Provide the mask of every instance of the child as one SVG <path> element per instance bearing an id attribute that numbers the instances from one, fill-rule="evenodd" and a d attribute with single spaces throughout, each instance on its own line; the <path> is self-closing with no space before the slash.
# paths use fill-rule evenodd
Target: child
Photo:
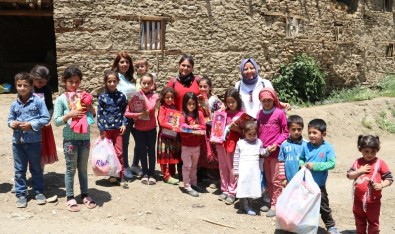
<path id="1" fill-rule="evenodd" d="M 300 157 L 299 165 L 306 167 L 312 171 L 312 175 L 315 181 L 320 188 L 321 192 L 321 200 L 320 209 L 321 217 L 326 227 L 328 232 L 332 234 L 339 234 L 339 233 L 335 225 L 335 222 L 332 217 L 332 212 L 329 206 L 328 194 L 326 190 L 326 182 L 328 175 L 328 170 L 335 168 L 336 156 L 332 145 L 328 142 L 323 139 L 326 135 L 326 124 L 324 120 L 320 119 L 314 119 L 309 122 L 308 127 L 308 138 L 311 141 L 304 145 Z"/>
<path id="2" fill-rule="evenodd" d="M 87 112 L 91 113 L 93 117 L 96 115 L 95 111 L 92 105 L 87 106 L 83 105 L 82 108 L 77 108 L 77 104 L 81 102 L 82 92 L 79 88 L 82 78 L 82 73 L 78 67 L 70 66 L 65 69 L 62 77 L 62 81 L 65 85 L 65 92 L 56 99 L 53 117 L 55 126 L 60 126 L 64 125 L 63 132 L 63 147 L 66 161 L 65 184 L 67 200 L 67 209 L 72 212 L 78 212 L 80 209 L 74 197 L 74 177 L 77 168 L 81 193 L 81 197 L 83 204 L 90 209 L 97 207 L 94 201 L 88 194 L 88 183 L 87 166 L 90 148 L 90 128 L 88 124 L 87 129 L 87 133 L 78 133 L 74 131 L 71 128 L 72 119 L 80 119 L 87 116 Z"/>
<path id="3" fill-rule="evenodd" d="M 48 69 L 44 66 L 36 65 L 31 71 L 30 73 L 33 79 L 33 93 L 44 99 L 47 109 L 51 117 L 53 113 L 52 91 L 48 84 L 50 78 L 50 74 Z M 52 128 L 50 123 L 42 128 L 42 148 L 41 163 L 43 167 L 45 163 L 46 164 L 50 164 L 58 161 L 57 151 Z"/>
<path id="4" fill-rule="evenodd" d="M 259 158 L 260 154 L 265 154 L 266 152 L 260 139 L 257 138 L 257 134 L 258 126 L 255 121 L 249 121 L 245 123 L 244 132 L 245 138 L 238 141 L 235 149 L 233 167 L 234 175 L 238 177 L 237 182 L 238 183 L 236 197 L 240 199 L 240 210 L 246 214 L 255 216 L 256 212 L 252 208 L 252 199 L 261 197 L 260 169 L 259 162 Z"/>
<path id="5" fill-rule="evenodd" d="M 236 179 L 233 174 L 233 159 L 237 142 L 242 135 L 242 131 L 233 121 L 242 115 L 241 107 L 242 103 L 240 96 L 236 89 L 232 88 L 228 88 L 225 93 L 224 98 L 224 102 L 226 107 L 225 112 L 227 113 L 226 124 L 230 129 L 223 144 L 218 144 L 217 147 L 219 166 L 220 175 L 221 181 L 221 188 L 222 194 L 217 198 L 222 201 L 229 205 L 234 204 L 235 199 L 237 183 Z"/>
<path id="6" fill-rule="evenodd" d="M 117 72 L 111 71 L 106 71 L 104 77 L 105 88 L 105 92 L 99 95 L 98 100 L 98 113 L 97 118 L 98 122 L 98 126 L 100 133 L 101 138 L 105 138 L 111 139 L 115 149 L 116 154 L 121 164 L 121 170 L 119 176 L 119 180 L 114 177 L 110 177 L 110 182 L 114 183 L 119 181 L 123 188 L 128 188 L 127 184 L 124 178 L 124 167 L 122 147 L 122 136 L 125 132 L 127 121 L 126 117 L 124 115 L 126 108 L 127 104 L 127 100 L 125 95 L 116 88 L 119 82 L 119 77 Z"/>
<path id="7" fill-rule="evenodd" d="M 202 99 L 203 103 L 202 108 L 201 108 L 204 115 L 206 119 L 206 121 L 208 121 L 212 119 L 212 114 L 223 107 L 222 103 L 218 97 L 212 93 L 212 83 L 211 79 L 206 76 L 204 76 L 198 81 L 200 93 L 201 94 L 197 97 Z M 206 113 L 206 111 L 207 110 L 210 112 Z"/>
<path id="8" fill-rule="evenodd" d="M 136 70 L 137 76 L 137 81 L 139 84 L 139 81 L 143 75 L 147 74 L 149 71 L 149 64 L 147 59 L 143 58 L 144 59 L 138 59 L 135 63 L 134 65 Z M 155 92 L 157 88 L 156 81 L 157 77 L 156 74 L 152 73 L 150 73 L 153 77 L 153 84 L 151 88 L 151 91 Z"/>
<path id="9" fill-rule="evenodd" d="M 282 189 L 281 183 L 278 177 L 278 156 L 280 145 L 287 139 L 288 135 L 287 122 L 285 112 L 281 109 L 279 100 L 275 92 L 272 88 L 263 88 L 259 93 L 259 99 L 262 105 L 262 110 L 257 113 L 257 119 L 259 127 L 259 138 L 263 143 L 268 152 L 268 156 L 264 158 L 263 167 L 265 178 L 266 178 L 267 188 L 271 201 L 270 205 L 266 204 L 260 208 L 262 212 L 267 212 L 266 217 L 275 217 L 275 207 L 278 197 L 281 193 Z"/>
<path id="10" fill-rule="evenodd" d="M 144 93 L 147 110 L 139 113 L 133 113 L 128 106 L 125 115 L 128 118 L 133 118 L 135 122 L 135 141 L 138 155 L 142 165 L 142 172 L 143 176 L 140 182 L 144 184 L 154 185 L 156 184 L 155 173 L 155 155 L 156 133 L 157 135 L 156 129 L 155 106 L 158 99 L 158 95 L 152 92 L 151 87 L 153 83 L 153 76 L 148 73 L 143 75 L 140 81 L 141 89 Z M 148 158 L 149 160 L 147 165 L 147 152 L 148 154 Z M 147 118 L 148 116 L 150 120 L 143 120 Z"/>
<path id="11" fill-rule="evenodd" d="M 165 87 L 161 92 L 160 105 L 158 113 L 158 122 L 160 127 L 158 136 L 157 151 L 157 161 L 160 165 L 163 176 L 164 182 L 170 184 L 175 185 L 179 185 L 179 180 L 174 178 L 175 173 L 176 169 L 176 164 L 180 162 L 181 154 L 181 147 L 179 142 L 179 138 L 172 139 L 161 135 L 163 129 L 174 130 L 173 125 L 169 124 L 167 118 L 169 110 L 175 110 L 175 106 L 174 102 L 176 94 L 175 90 L 171 87 Z"/>
<path id="12" fill-rule="evenodd" d="M 362 153 L 362 157 L 358 158 L 347 172 L 347 178 L 354 180 L 354 201 L 353 210 L 356 226 L 356 232 L 359 233 L 379 233 L 379 220 L 381 201 L 381 195 L 383 188 L 390 186 L 393 181 L 393 177 L 386 163 L 382 160 L 376 157 L 376 153 L 380 150 L 380 144 L 379 137 L 370 135 L 362 136 L 364 135 L 359 135 L 357 145 L 358 143 L 358 150 Z M 368 229 L 366 227 L 368 223 Z"/>
<path id="13" fill-rule="evenodd" d="M 194 197 L 199 197 L 199 192 L 205 191 L 197 185 L 197 165 L 200 153 L 200 147 L 204 136 L 198 135 L 194 135 L 190 133 L 181 133 L 181 156 L 183 163 L 182 170 L 182 174 L 184 186 L 186 193 Z M 183 114 L 180 119 L 180 126 L 189 125 L 188 127 L 194 129 L 200 129 L 205 130 L 206 128 L 204 117 L 202 112 L 198 111 L 198 100 L 196 95 L 192 92 L 187 92 L 184 96 L 183 100 L 182 105 Z"/>
<path id="14" fill-rule="evenodd" d="M 302 133 L 304 126 L 303 118 L 298 115 L 290 115 L 287 120 L 287 125 L 289 136 L 286 141 L 281 144 L 280 150 L 278 158 L 279 162 L 279 178 L 283 187 L 285 187 L 298 171 L 299 169 L 299 159 L 303 145 L 307 143 L 303 140 Z"/>
<path id="15" fill-rule="evenodd" d="M 29 73 L 18 73 L 15 77 L 15 85 L 18 93 L 17 100 L 11 104 L 8 120 L 8 126 L 13 129 L 13 141 L 12 145 L 15 174 L 15 191 L 17 199 L 16 204 L 17 208 L 25 208 L 27 205 L 27 199 L 26 170 L 29 162 L 33 185 L 33 192 L 38 205 L 42 205 L 46 203 L 46 199 L 43 193 L 44 186 L 43 175 L 43 171 L 40 163 L 41 159 L 41 143 L 42 139 L 41 128 L 50 122 L 50 116 L 44 102 L 41 98 L 37 97 L 32 94 L 33 85 L 33 81 Z"/>

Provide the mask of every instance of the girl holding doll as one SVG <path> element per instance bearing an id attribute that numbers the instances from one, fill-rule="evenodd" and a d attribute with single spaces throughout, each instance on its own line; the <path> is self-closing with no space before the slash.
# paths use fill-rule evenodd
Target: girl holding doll
<path id="1" fill-rule="evenodd" d="M 199 196 L 199 192 L 205 191 L 197 185 L 197 165 L 200 153 L 200 148 L 202 140 L 204 136 L 202 135 L 197 135 L 190 133 L 181 133 L 181 157 L 183 162 L 182 171 L 184 187 L 187 194 L 195 197 Z M 180 118 L 180 126 L 188 128 L 194 130 L 192 129 L 206 130 L 205 120 L 202 112 L 198 111 L 198 99 L 195 93 L 191 92 L 187 92 L 184 96 L 182 103 L 182 108 L 183 112 Z"/>
<path id="2" fill-rule="evenodd" d="M 175 185 L 179 185 L 179 179 L 174 178 L 176 171 L 176 164 L 180 162 L 181 156 L 181 148 L 179 139 L 178 135 L 175 131 L 175 125 L 168 122 L 173 122 L 175 117 L 170 112 L 175 110 L 175 106 L 174 102 L 176 95 L 175 90 L 171 87 L 164 87 L 160 94 L 160 105 L 158 113 L 158 118 L 159 130 L 157 146 L 157 163 L 160 164 L 164 182 L 170 184 Z M 167 136 L 162 134 L 164 130 L 169 130 L 173 132 L 175 137 Z"/>
<path id="3" fill-rule="evenodd" d="M 242 103 L 240 96 L 236 89 L 232 88 L 228 88 L 225 93 L 224 98 L 224 102 L 226 107 L 225 111 L 227 115 L 226 121 L 226 125 L 230 130 L 225 139 L 223 144 L 218 144 L 217 147 L 219 166 L 220 175 L 221 179 L 221 188 L 222 194 L 217 198 L 224 202 L 229 205 L 233 204 L 235 201 L 237 182 L 235 177 L 233 173 L 233 159 L 237 142 L 240 138 L 242 134 L 242 130 L 234 121 L 244 113 L 241 111 Z"/>
<path id="4" fill-rule="evenodd" d="M 106 71 L 104 77 L 105 91 L 99 95 L 98 100 L 98 113 L 97 117 L 98 127 L 100 131 L 100 137 L 110 139 L 114 146 L 115 152 L 120 162 L 121 166 L 121 170 L 119 174 L 119 178 L 111 177 L 110 176 L 109 181 L 113 183 L 119 182 L 123 188 L 127 188 L 127 184 L 124 178 L 124 165 L 122 147 L 122 136 L 125 132 L 127 121 L 126 117 L 124 115 L 126 108 L 127 104 L 127 100 L 125 95 L 121 92 L 117 90 L 117 86 L 119 82 L 119 77 L 117 72 L 111 71 Z"/>
<path id="5" fill-rule="evenodd" d="M 156 185 L 155 172 L 155 154 L 156 134 L 157 136 L 156 127 L 155 106 L 159 98 L 157 94 L 153 92 L 151 88 L 153 84 L 153 77 L 149 72 L 141 77 L 140 84 L 143 94 L 145 101 L 146 108 L 143 112 L 135 113 L 130 109 L 130 105 L 126 108 L 125 117 L 134 119 L 135 125 L 135 141 L 137 149 L 136 150 L 141 162 L 142 166 L 142 175 L 141 183 L 151 185 Z M 147 154 L 148 156 L 148 163 L 147 160 Z"/>

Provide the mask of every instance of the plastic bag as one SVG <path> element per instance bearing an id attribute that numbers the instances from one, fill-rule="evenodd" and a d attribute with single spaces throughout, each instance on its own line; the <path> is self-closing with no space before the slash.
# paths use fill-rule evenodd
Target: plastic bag
<path id="1" fill-rule="evenodd" d="M 303 167 L 293 178 L 285 188 L 280 196 L 279 196 L 276 207 L 276 228 L 296 233 L 311 234 L 317 233 L 319 224 L 319 219 L 321 196 L 321 192 L 319 187 L 315 182 L 310 171 Z"/>
<path id="2" fill-rule="evenodd" d="M 99 137 L 95 142 L 92 154 L 92 167 L 93 171 L 96 176 L 108 176 L 119 177 L 119 173 L 122 167 L 117 156 L 116 155 L 114 147 L 111 140 L 106 138 L 102 139 Z"/>

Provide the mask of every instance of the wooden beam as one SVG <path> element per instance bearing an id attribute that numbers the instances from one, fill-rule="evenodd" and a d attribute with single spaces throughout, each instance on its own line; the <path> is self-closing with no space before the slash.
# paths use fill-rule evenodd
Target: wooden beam
<path id="1" fill-rule="evenodd" d="M 40 17 L 53 17 L 53 11 L 39 10 L 0 10 L 0 16 L 23 16 Z"/>

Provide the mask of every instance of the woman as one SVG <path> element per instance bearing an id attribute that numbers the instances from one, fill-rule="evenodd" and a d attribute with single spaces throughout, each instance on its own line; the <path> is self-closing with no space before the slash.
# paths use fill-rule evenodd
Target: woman
<path id="1" fill-rule="evenodd" d="M 125 97 L 130 97 L 130 94 L 136 91 L 136 81 L 133 76 L 134 72 L 133 62 L 131 56 L 125 51 L 120 51 L 114 60 L 111 70 L 118 72 L 120 80 L 116 88 L 127 96 Z M 124 164 L 124 176 L 130 179 L 133 177 L 132 172 L 137 175 L 141 174 L 141 170 L 138 164 L 139 160 L 138 156 L 136 152 L 136 146 L 134 149 L 134 155 L 133 159 L 132 168 L 129 167 L 128 156 L 128 148 L 129 144 L 130 134 L 134 137 L 135 132 L 133 119 L 128 119 L 128 123 L 125 131 L 123 135 L 122 143 Z"/>
<path id="2" fill-rule="evenodd" d="M 255 60 L 251 58 L 248 58 L 243 60 L 240 66 L 240 70 L 242 77 L 241 81 L 236 82 L 235 87 L 238 90 L 242 100 L 243 105 L 242 106 L 242 110 L 251 116 L 256 118 L 258 111 L 262 109 L 261 103 L 259 100 L 259 93 L 262 88 L 266 87 L 273 88 L 273 87 L 270 81 L 266 79 L 260 77 L 258 73 L 259 69 L 257 64 Z M 287 103 L 281 103 L 282 109 L 289 109 L 290 105 Z"/>

